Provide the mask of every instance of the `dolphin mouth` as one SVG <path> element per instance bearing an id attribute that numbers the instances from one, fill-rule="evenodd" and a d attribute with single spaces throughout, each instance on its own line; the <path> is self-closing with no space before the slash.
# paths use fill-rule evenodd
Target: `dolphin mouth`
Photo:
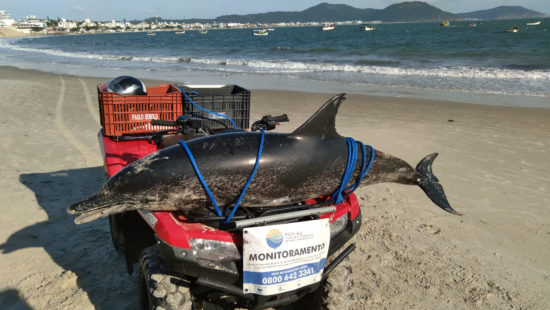
<path id="1" fill-rule="evenodd" d="M 99 218 L 118 213 L 134 210 L 138 208 L 132 208 L 125 204 L 121 204 L 119 205 L 113 205 L 81 213 L 74 221 L 77 224 L 81 224 L 89 222 Z"/>

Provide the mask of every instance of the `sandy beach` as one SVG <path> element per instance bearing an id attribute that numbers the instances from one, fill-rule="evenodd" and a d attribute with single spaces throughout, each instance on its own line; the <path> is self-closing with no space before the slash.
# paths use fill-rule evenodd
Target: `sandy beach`
<path id="1" fill-rule="evenodd" d="M 0 38 L 7 38 L 22 37 L 27 36 L 38 35 L 40 34 L 36 34 L 26 33 L 21 31 L 15 28 L 11 27 L 4 26 L 0 26 Z"/>
<path id="2" fill-rule="evenodd" d="M 339 134 L 354 138 L 415 165 L 427 154 L 438 152 L 439 156 L 434 165 L 434 172 L 444 187 L 450 202 L 463 216 L 449 214 L 436 207 L 419 188 L 394 184 L 383 184 L 362 188 L 356 191 L 361 203 L 363 224 L 355 239 L 357 249 L 351 254 L 354 282 L 354 309 L 549 309 L 550 302 L 550 109 L 500 107 L 418 99 L 349 95 L 340 109 L 336 126 Z M 0 156 L 0 191 L 2 215 L 0 219 L 0 309 L 134 309 L 138 307 L 137 278 L 127 274 L 123 258 L 117 254 L 111 244 L 107 219 L 102 219 L 83 225 L 74 225 L 74 217 L 64 211 L 70 204 L 97 191 L 105 180 L 96 134 L 100 128 L 95 86 L 106 79 L 60 75 L 0 66 L 0 128 L 3 135 Z M 317 110 L 332 95 L 301 92 L 252 90 L 251 120 L 259 119 L 262 115 L 287 113 L 291 121 L 278 129 L 282 132 L 291 132 Z M 151 86 L 158 82 L 144 81 Z"/>

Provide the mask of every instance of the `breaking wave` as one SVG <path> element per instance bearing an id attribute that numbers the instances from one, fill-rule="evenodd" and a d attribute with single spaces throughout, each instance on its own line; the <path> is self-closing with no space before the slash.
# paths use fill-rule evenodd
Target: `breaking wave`
<path id="1" fill-rule="evenodd" d="M 186 64 L 190 63 L 207 65 L 211 71 L 214 66 L 233 67 L 236 72 L 262 73 L 267 71 L 281 73 L 318 72 L 331 72 L 356 73 L 401 76 L 414 76 L 442 78 L 491 79 L 528 80 L 550 80 L 550 72 L 538 69 L 521 67 L 495 68 L 476 66 L 424 67 L 414 67 L 398 66 L 398 62 L 381 60 L 360 60 L 350 64 L 334 64 L 292 61 L 239 59 L 225 59 L 190 57 L 183 56 L 177 57 L 165 57 L 122 55 L 105 55 L 90 53 L 76 53 L 53 49 L 42 49 L 23 47 L 11 44 L 3 44 L 5 48 L 24 52 L 44 54 L 59 57 L 94 60 L 102 60 L 149 63 Z"/>

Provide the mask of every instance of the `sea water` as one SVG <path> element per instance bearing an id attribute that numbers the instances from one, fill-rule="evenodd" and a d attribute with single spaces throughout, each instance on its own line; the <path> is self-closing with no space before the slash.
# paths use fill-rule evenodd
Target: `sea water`
<path id="1" fill-rule="evenodd" d="M 154 37 L 143 32 L 28 37 L 0 40 L 0 65 L 9 65 L 52 72 L 101 77 L 115 77 L 119 75 L 132 75 L 142 79 L 159 79 L 192 84 L 235 84 L 252 89 L 273 89 L 336 93 L 341 92 L 453 100 L 466 102 L 517 106 L 550 107 L 550 19 L 543 19 L 539 26 L 526 26 L 527 20 L 513 20 L 476 22 L 476 27 L 471 26 L 471 22 L 453 22 L 450 27 L 443 27 L 438 23 L 408 23 L 378 24 L 375 31 L 361 31 L 359 25 L 337 26 L 333 31 L 322 31 L 316 27 L 279 27 L 265 36 L 253 36 L 253 29 L 215 29 L 204 35 L 195 30 L 176 35 L 173 31 L 158 31 Z M 518 25 L 519 33 L 508 33 L 506 29 Z"/>

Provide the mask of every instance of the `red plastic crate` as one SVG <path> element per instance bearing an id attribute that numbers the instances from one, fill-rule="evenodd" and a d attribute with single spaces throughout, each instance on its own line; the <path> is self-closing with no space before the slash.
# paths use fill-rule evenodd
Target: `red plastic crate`
<path id="1" fill-rule="evenodd" d="M 152 126 L 150 123 L 152 119 L 165 120 L 176 120 L 178 116 L 182 115 L 182 95 L 180 90 L 172 84 L 163 84 L 152 87 L 147 87 L 147 95 L 121 95 L 111 92 L 103 92 L 99 84 L 97 89 L 98 93 L 99 107 L 101 122 L 105 136 L 137 135 L 161 130 L 172 129 L 172 127 L 160 126 Z"/>

